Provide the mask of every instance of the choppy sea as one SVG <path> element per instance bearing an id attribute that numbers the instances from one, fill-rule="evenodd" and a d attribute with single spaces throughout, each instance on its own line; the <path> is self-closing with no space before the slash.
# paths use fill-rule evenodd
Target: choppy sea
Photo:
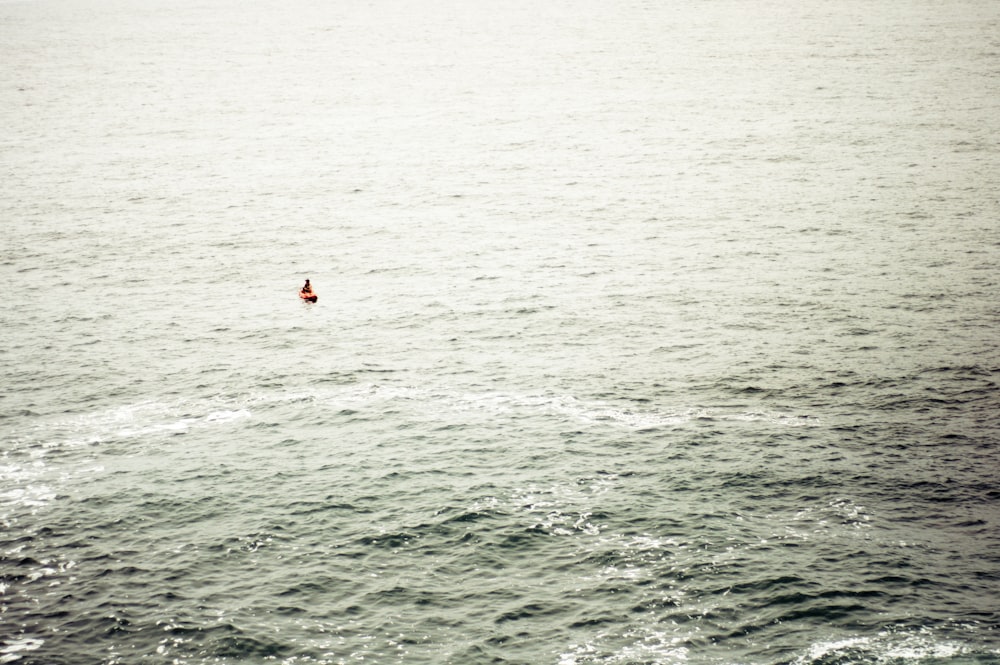
<path id="1" fill-rule="evenodd" d="M 992 0 L 621 0 L 425 0 L 3 0 L 0 6 L 0 663 L 43 665 L 161 663 L 646 665 L 981 665 L 1000 661 L 1000 5 Z M 320 297 L 313 305 L 295 297 L 307 277 Z"/>

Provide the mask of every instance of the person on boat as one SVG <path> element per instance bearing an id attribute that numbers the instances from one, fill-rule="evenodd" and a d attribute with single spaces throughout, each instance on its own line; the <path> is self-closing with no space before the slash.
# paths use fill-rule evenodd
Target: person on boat
<path id="1" fill-rule="evenodd" d="M 309 279 L 306 279 L 304 285 L 301 290 L 301 294 L 312 294 L 312 288 Z"/>

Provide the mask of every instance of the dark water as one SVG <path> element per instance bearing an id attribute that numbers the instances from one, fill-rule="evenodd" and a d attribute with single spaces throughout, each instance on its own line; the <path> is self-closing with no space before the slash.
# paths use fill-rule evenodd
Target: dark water
<path id="1" fill-rule="evenodd" d="M 0 3 L 0 207 L 3 286 L 0 425 L 0 663 L 393 663 L 943 665 L 1000 663 L 1000 413 L 998 336 L 1000 6 L 987 2 L 729 2 L 373 3 L 89 2 Z M 301 304 L 294 291 L 309 276 L 320 302 Z"/>

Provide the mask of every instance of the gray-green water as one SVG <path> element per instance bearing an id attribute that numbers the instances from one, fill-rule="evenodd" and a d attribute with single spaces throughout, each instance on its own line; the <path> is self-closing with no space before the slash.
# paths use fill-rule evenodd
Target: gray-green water
<path id="1" fill-rule="evenodd" d="M 44 0 L 0 3 L 0 272 L 4 279 L 0 357 L 0 663 L 390 663 L 944 665 L 1000 662 L 998 252 L 1000 6 L 990 2 L 418 2 L 111 2 Z M 308 276 L 321 299 L 301 304 L 294 292 Z"/>

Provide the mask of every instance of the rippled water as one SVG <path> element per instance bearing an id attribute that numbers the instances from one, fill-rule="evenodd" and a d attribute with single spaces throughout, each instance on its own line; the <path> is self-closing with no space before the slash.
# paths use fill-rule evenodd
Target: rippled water
<path id="1" fill-rule="evenodd" d="M 1000 662 L 998 232 L 1000 6 L 990 2 L 547 2 L 295 2 L 35 0 L 0 4 L 0 209 L 4 290 L 0 363 L 0 663 L 396 663 L 934 665 Z M 313 306 L 294 295 L 307 276 L 320 296 Z"/>

